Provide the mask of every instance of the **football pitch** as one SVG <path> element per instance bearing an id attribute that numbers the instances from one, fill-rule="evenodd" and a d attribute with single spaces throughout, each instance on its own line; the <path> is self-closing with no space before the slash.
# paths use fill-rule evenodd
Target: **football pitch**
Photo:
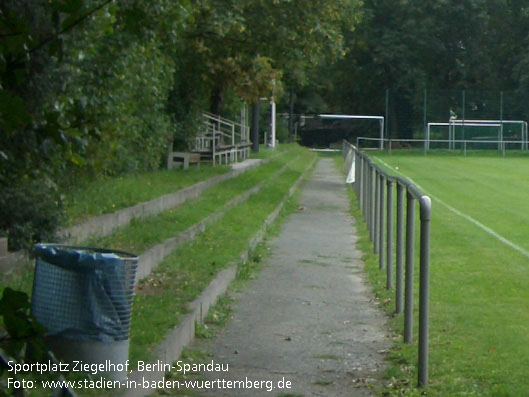
<path id="1" fill-rule="evenodd" d="M 372 152 L 369 157 L 392 174 L 409 179 L 432 198 L 430 294 L 430 381 L 427 394 L 444 395 L 516 396 L 529 394 L 529 156 L 474 156 L 422 154 L 392 152 L 394 153 Z M 405 376 L 415 382 L 416 346 L 402 346 L 393 354 L 396 383 Z M 396 318 L 394 326 L 399 327 L 402 321 Z"/>

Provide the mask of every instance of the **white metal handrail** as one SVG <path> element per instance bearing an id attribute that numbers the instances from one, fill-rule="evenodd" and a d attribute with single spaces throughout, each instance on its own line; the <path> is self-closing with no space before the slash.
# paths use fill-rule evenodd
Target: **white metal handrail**
<path id="1" fill-rule="evenodd" d="M 247 157 L 249 152 L 249 127 L 244 125 L 207 112 L 203 112 L 201 131 L 195 137 L 195 150 L 205 153 L 210 153 L 214 164 L 215 164 L 217 156 L 220 163 L 224 159 L 227 161 L 237 161 L 238 156 Z"/>

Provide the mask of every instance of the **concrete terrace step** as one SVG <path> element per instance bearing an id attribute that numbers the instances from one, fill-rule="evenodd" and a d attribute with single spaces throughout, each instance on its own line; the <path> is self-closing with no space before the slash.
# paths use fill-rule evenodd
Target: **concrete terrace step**
<path id="1" fill-rule="evenodd" d="M 175 236 L 168 239 L 162 243 L 156 245 L 139 255 L 139 262 L 137 271 L 136 280 L 140 280 L 148 276 L 155 267 L 167 256 L 175 249 L 191 241 L 200 233 L 204 232 L 208 226 L 220 219 L 228 210 L 244 202 L 249 199 L 251 195 L 257 194 L 266 181 L 260 181 L 257 185 L 238 195 L 230 200 L 218 211 L 208 216 L 199 222 L 189 227 Z M 267 179 L 275 177 L 281 174 L 288 168 L 289 164 L 297 159 L 296 157 Z M 259 164 L 257 161 L 255 164 Z"/>
<path id="2" fill-rule="evenodd" d="M 65 244 L 74 245 L 93 236 L 109 236 L 115 229 L 126 226 L 134 219 L 152 216 L 169 209 L 177 207 L 186 201 L 200 196 L 205 190 L 226 180 L 234 178 L 247 171 L 266 163 L 275 156 L 265 159 L 248 159 L 242 162 L 231 164 L 232 170 L 225 174 L 219 175 L 172 193 L 111 213 L 91 218 L 86 221 L 61 230 L 58 234 Z M 0 255 L 0 269 L 4 278 L 17 270 L 31 265 L 31 260 L 24 251 L 4 253 Z M 281 151 L 278 155 L 285 154 Z"/>
<path id="3" fill-rule="evenodd" d="M 94 217 L 80 224 L 72 226 L 61 231 L 60 235 L 66 238 L 69 244 L 73 244 L 86 239 L 91 236 L 106 236 L 110 234 L 117 228 L 128 225 L 132 219 L 152 216 L 169 209 L 174 208 L 181 204 L 187 200 L 198 197 L 203 191 L 220 183 L 226 180 L 234 178 L 242 173 L 255 168 L 261 164 L 267 162 L 267 160 L 252 161 L 237 163 L 237 167 L 225 174 L 219 175 L 185 188 L 177 192 L 165 195 L 152 200 L 135 205 L 112 213 Z"/>

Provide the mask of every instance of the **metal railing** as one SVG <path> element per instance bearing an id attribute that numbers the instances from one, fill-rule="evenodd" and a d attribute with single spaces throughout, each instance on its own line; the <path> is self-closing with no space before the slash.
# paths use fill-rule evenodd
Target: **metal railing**
<path id="1" fill-rule="evenodd" d="M 374 254 L 378 254 L 379 269 L 386 269 L 386 289 L 391 290 L 394 284 L 393 265 L 393 256 L 395 252 L 395 313 L 404 313 L 404 342 L 408 344 L 413 342 L 413 304 L 415 241 L 415 208 L 418 201 L 420 210 L 419 317 L 418 342 L 418 384 L 423 387 L 428 383 L 429 279 L 431 199 L 425 195 L 413 184 L 406 180 L 387 173 L 378 166 L 363 152 L 345 140 L 343 146 L 344 159 L 353 152 L 355 168 L 355 179 L 353 187 L 358 199 L 360 209 L 367 225 L 370 239 L 373 243 Z M 396 204 L 393 198 L 396 191 Z M 406 211 L 403 209 L 406 201 Z"/>
<path id="2" fill-rule="evenodd" d="M 249 157 L 249 148 L 251 143 L 249 139 L 249 126 L 235 122 L 207 112 L 203 112 L 202 117 L 202 127 L 200 132 L 195 137 L 194 151 L 210 154 L 214 165 L 218 156 L 221 165 L 225 157 L 226 164 L 230 161 L 238 161 L 238 157 L 245 158 Z"/>
<path id="3" fill-rule="evenodd" d="M 234 145 L 241 142 L 245 142 L 249 141 L 249 127 L 207 112 L 203 112 L 203 120 L 206 134 L 214 135 L 215 134 L 220 137 L 222 144 Z"/>

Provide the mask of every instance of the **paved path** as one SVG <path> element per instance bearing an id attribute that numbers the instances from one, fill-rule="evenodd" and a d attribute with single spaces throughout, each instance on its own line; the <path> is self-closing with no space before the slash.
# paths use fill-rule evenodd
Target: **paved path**
<path id="1" fill-rule="evenodd" d="M 383 351 L 391 345 L 386 335 L 385 319 L 372 301 L 372 295 L 363 275 L 361 254 L 355 247 L 354 219 L 349 215 L 347 193 L 343 177 L 336 168 L 332 159 L 323 158 L 319 162 L 312 177 L 304 186 L 300 200 L 301 209 L 289 217 L 283 226 L 280 234 L 271 244 L 271 253 L 257 279 L 249 283 L 243 292 L 237 294 L 233 317 L 213 340 L 199 342 L 199 347 L 212 351 L 214 363 L 229 365 L 229 372 L 203 374 L 209 380 L 241 381 L 248 387 L 250 381 L 272 381 L 273 383 L 261 383 L 262 388 L 218 390 L 203 394 L 215 396 L 361 396 L 370 395 L 369 389 L 363 386 L 378 376 L 383 365 Z M 282 380 L 291 382 L 291 388 L 282 390 L 277 387 Z M 272 384 L 276 388 L 271 392 L 266 391 Z"/>

